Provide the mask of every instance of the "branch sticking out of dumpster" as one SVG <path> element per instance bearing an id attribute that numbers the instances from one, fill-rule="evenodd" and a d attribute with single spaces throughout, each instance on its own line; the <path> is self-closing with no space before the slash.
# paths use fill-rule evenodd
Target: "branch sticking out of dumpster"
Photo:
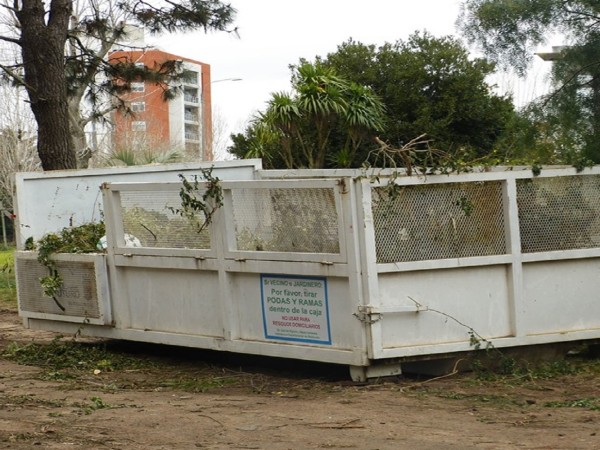
<path id="1" fill-rule="evenodd" d="M 223 204 L 223 193 L 219 178 L 212 175 L 213 166 L 209 168 L 200 168 L 203 180 L 200 180 L 196 174 L 190 182 L 184 175 L 179 174 L 182 184 L 179 195 L 181 199 L 181 208 L 168 208 L 171 212 L 189 220 L 194 224 L 196 230 L 199 234 L 212 223 L 212 220 L 215 213 Z M 204 217 L 198 218 L 199 213 Z"/>
<path id="2" fill-rule="evenodd" d="M 459 320 L 455 317 L 449 314 L 439 310 L 425 306 L 411 297 L 409 295 L 408 297 L 416 306 L 417 312 L 424 311 L 428 311 L 436 313 L 445 317 L 460 325 L 468 330 L 469 340 L 470 345 L 476 350 L 482 349 L 482 344 L 485 344 L 484 350 L 495 349 L 491 341 L 485 338 L 480 334 L 472 327 L 466 324 Z"/>

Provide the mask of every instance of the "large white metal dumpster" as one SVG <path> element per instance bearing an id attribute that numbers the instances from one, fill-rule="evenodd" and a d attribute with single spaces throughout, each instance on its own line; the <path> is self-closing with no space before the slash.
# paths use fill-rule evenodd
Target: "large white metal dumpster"
<path id="1" fill-rule="evenodd" d="M 259 172 L 255 179 L 223 181 L 224 205 L 216 211 L 212 224 L 199 235 L 174 212 L 180 204 L 181 182 L 105 182 L 102 191 L 108 248 L 105 254 L 77 256 L 90 259 L 79 267 L 72 261 L 59 261 L 59 270 L 87 272 L 78 284 L 74 275 L 62 290 L 71 309 L 62 312 L 51 299 L 45 298 L 31 275 L 34 260 L 29 252 L 16 253 L 20 311 L 28 327 L 106 337 L 336 363 L 349 365 L 354 379 L 399 372 L 403 360 L 473 350 L 472 331 L 499 348 L 600 338 L 600 167 L 578 173 L 573 169 L 547 169 L 535 178 L 528 169 L 451 175 L 372 177 L 358 171 Z M 142 246 L 133 248 L 125 245 L 125 234 L 137 236 Z M 19 211 L 26 195 L 18 192 Z M 93 279 L 94 289 L 83 291 Z"/>

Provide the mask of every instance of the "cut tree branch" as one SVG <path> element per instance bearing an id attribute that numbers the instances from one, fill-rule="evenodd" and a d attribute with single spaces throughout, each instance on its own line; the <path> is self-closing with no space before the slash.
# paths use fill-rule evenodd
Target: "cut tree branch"
<path id="1" fill-rule="evenodd" d="M 0 34 L 0 41 L 3 41 L 15 44 L 20 46 L 21 44 L 21 43 L 20 39 L 8 37 L 9 36 L 1 36 Z"/>

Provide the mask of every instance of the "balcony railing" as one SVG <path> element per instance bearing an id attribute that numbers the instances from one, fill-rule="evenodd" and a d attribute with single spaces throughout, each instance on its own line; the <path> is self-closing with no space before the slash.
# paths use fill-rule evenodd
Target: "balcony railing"
<path id="1" fill-rule="evenodd" d="M 186 94 L 185 96 L 184 94 L 184 100 L 185 102 L 198 104 L 199 103 L 199 99 L 198 96 Z"/>

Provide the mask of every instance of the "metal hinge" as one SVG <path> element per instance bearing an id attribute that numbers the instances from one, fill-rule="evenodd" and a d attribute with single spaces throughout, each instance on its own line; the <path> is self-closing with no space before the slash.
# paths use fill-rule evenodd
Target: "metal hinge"
<path id="1" fill-rule="evenodd" d="M 340 194 L 347 194 L 348 192 L 346 179 L 344 178 L 340 178 L 342 179 L 337 180 L 337 185 L 339 186 L 339 190 Z"/>
<path id="2" fill-rule="evenodd" d="M 382 320 L 384 315 L 376 311 L 372 306 L 368 305 L 362 305 L 358 307 L 358 312 L 353 314 L 358 320 L 366 324 L 373 324 Z"/>

